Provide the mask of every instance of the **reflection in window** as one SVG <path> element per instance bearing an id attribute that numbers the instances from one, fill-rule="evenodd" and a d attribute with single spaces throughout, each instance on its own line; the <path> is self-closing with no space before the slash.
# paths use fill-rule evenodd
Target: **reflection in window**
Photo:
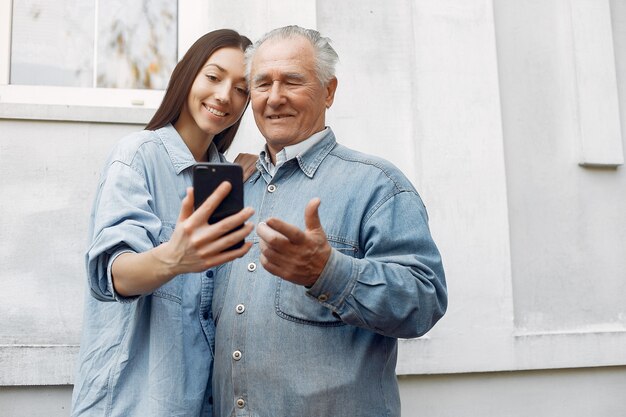
<path id="1" fill-rule="evenodd" d="M 95 5 L 93 1 L 70 0 L 58 0 L 51 2 L 40 0 L 13 0 L 13 9 L 10 78 L 10 84 L 88 87 L 93 86 L 93 52 L 94 32 L 93 28 Z"/>
<path id="2" fill-rule="evenodd" d="M 134 88 L 165 89 L 170 75 L 176 62 L 177 50 L 177 3 L 170 0 L 144 0 L 138 1 L 110 0 L 99 4 L 98 23 L 99 33 L 97 49 L 97 87 L 116 88 Z"/>
<path id="3" fill-rule="evenodd" d="M 177 59 L 177 3 L 170 0 L 137 0 L 132 2 L 117 0 L 58 0 L 51 2 L 40 0 L 13 0 L 13 15 L 10 84 L 85 87 L 164 89 Z"/>

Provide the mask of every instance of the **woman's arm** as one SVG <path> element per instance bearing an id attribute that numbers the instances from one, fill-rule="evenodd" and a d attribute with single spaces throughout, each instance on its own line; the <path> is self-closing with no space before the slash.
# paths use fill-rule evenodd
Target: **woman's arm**
<path id="1" fill-rule="evenodd" d="M 208 225 L 208 218 L 230 191 L 232 186 L 228 183 L 223 183 L 216 190 L 195 212 L 193 208 L 193 189 L 189 187 L 183 201 L 176 227 L 170 240 L 154 248 L 142 253 L 127 252 L 120 255 L 114 260 L 111 269 L 113 283 L 116 293 L 126 297 L 150 293 L 178 275 L 193 272 L 199 272 L 243 256 L 251 247 L 250 241 L 237 250 L 224 251 L 246 237 L 253 229 L 253 225 L 247 222 L 242 229 L 229 233 L 229 231 L 246 222 L 254 212 L 251 208 L 245 208 L 240 212 L 212 225 Z"/>

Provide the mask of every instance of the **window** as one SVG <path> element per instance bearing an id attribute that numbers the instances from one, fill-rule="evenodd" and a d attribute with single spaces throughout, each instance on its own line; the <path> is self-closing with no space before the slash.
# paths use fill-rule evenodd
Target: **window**
<path id="1" fill-rule="evenodd" d="M 206 8 L 199 6 L 200 0 L 140 0 L 131 2 L 120 0 L 60 0 L 53 2 L 41 0 L 14 0 L 0 3 L 0 103 L 52 104 L 106 107 L 157 107 L 175 64 L 193 41 L 207 29 L 208 16 L 194 33 L 178 23 L 186 20 L 203 21 L 196 16 L 189 18 L 190 14 L 201 12 L 206 13 Z"/>

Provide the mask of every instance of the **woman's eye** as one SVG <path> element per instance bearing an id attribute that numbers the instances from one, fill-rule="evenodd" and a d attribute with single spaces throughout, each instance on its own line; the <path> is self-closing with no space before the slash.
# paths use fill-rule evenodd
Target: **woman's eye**
<path id="1" fill-rule="evenodd" d="M 209 74 L 206 75 L 206 76 L 208 80 L 213 81 L 218 81 L 218 78 L 216 76 Z"/>
<path id="2" fill-rule="evenodd" d="M 249 93 L 247 89 L 242 87 L 235 87 L 235 90 L 239 93 L 247 96 Z"/>

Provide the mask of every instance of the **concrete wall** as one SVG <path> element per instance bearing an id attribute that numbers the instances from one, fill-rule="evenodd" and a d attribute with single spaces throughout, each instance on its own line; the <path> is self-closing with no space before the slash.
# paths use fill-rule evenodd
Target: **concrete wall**
<path id="1" fill-rule="evenodd" d="M 556 417 L 623 416 L 626 404 L 623 393 L 626 382 L 626 368 L 621 367 L 576 369 L 440 375 L 402 376 L 400 382 L 403 417 L 505 416 L 510 417 L 545 416 Z M 0 389 L 0 409 L 3 417 L 65 417 L 69 414 L 71 395 L 71 386 L 39 386 L 35 387 L 7 387 Z"/>
<path id="2" fill-rule="evenodd" d="M 432 231 L 442 251 L 449 281 L 450 303 L 449 313 L 425 338 L 401 342 L 399 368 L 404 416 L 517 415 L 615 416 L 626 413 L 626 349 L 626 220 L 626 176 L 623 165 L 626 118 L 626 3 L 620 0 L 390 0 L 383 2 L 371 0 L 269 0 L 214 3 L 209 27 L 232 27 L 255 37 L 272 27 L 293 22 L 316 27 L 332 39 L 340 56 L 339 89 L 328 119 L 341 143 L 386 158 L 398 165 L 417 186 L 429 210 Z M 0 370 L 0 415 L 67 415 L 75 355 L 78 347 L 84 287 L 82 258 L 89 210 L 98 172 L 110 146 L 124 134 L 142 127 L 152 110 L 19 105 L 4 101 L 0 90 Z M 263 142 L 248 114 L 232 153 L 257 150 Z"/>

